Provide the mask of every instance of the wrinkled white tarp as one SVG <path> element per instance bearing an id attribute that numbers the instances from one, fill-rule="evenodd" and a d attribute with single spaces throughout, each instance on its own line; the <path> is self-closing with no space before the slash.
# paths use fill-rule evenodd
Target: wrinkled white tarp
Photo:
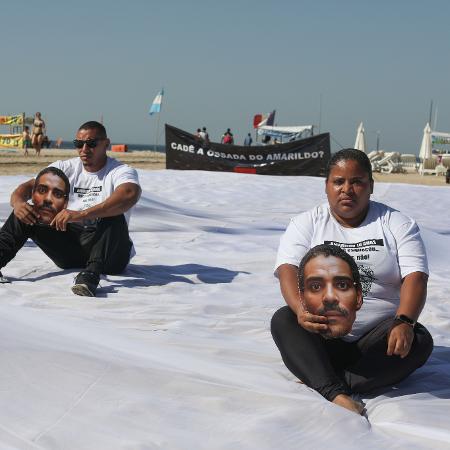
<path id="1" fill-rule="evenodd" d="M 431 273 L 428 302 L 420 319 L 434 335 L 435 349 L 429 362 L 400 385 L 365 398 L 369 420 L 329 403 L 296 380 L 284 366 L 269 333 L 269 321 L 274 311 L 283 304 L 272 270 L 279 237 L 292 216 L 324 200 L 323 179 L 308 177 L 277 177 L 211 172 L 173 171 L 139 171 L 144 194 L 131 219 L 131 233 L 138 253 L 124 275 L 103 277 L 98 299 L 76 297 L 69 290 L 76 271 L 61 271 L 30 242 L 2 272 L 14 282 L 0 286 L 0 358 L 0 449 L 307 449 L 448 449 L 450 445 L 450 261 L 450 188 L 392 184 L 376 184 L 374 198 L 417 218 L 428 249 Z M 28 177 L 3 177 L 0 186 L 0 221 L 4 221 L 10 211 L 9 194 L 13 187 Z"/>

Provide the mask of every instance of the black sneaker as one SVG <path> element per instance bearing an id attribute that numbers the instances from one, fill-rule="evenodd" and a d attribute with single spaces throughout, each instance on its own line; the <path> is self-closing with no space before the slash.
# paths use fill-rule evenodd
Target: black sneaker
<path id="1" fill-rule="evenodd" d="M 0 284 L 9 283 L 10 283 L 10 280 L 3 276 L 0 270 Z"/>
<path id="2" fill-rule="evenodd" d="M 76 277 L 73 285 L 71 289 L 74 294 L 82 296 L 86 296 L 95 297 L 96 290 L 99 283 L 100 276 L 96 272 L 85 271 L 79 273 Z"/>

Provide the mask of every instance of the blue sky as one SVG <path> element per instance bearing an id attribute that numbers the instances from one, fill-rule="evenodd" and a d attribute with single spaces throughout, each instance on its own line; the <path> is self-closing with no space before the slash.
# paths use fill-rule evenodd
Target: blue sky
<path id="1" fill-rule="evenodd" d="M 444 1 L 331 1 L 197 1 L 86 1 L 68 2 L 45 0 L 37 2 L 16 0 L 2 5 L 2 69 L 0 73 L 0 114 L 42 111 L 50 137 L 72 138 L 77 127 L 84 121 L 103 117 L 110 136 L 114 142 L 154 143 L 156 116 L 148 117 L 148 109 L 158 90 L 164 85 L 165 91 L 161 121 L 191 131 L 206 125 L 213 140 L 218 139 L 226 127 L 232 128 L 239 143 L 252 128 L 252 115 L 276 109 L 278 125 L 319 124 L 319 99 L 322 94 L 322 131 L 329 131 L 334 139 L 345 147 L 353 146 L 357 125 L 363 120 L 369 147 L 376 146 L 376 132 L 380 131 L 381 147 L 417 154 L 432 98 L 437 109 L 437 130 L 450 132 L 450 13 L 450 2 Z"/>

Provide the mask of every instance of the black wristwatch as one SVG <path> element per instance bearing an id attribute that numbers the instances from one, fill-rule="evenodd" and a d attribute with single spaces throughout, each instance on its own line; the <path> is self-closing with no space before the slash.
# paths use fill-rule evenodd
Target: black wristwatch
<path id="1" fill-rule="evenodd" d="M 399 322 L 404 323 L 411 326 L 412 327 L 414 327 L 416 323 L 416 321 L 407 316 L 403 314 L 399 314 L 401 315 L 396 315 L 394 319 L 395 322 Z"/>

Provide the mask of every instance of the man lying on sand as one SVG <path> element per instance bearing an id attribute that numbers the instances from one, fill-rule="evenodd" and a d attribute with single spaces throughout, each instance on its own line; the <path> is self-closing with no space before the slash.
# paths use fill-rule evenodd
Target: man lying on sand
<path id="1" fill-rule="evenodd" d="M 40 173 L 36 180 L 32 179 L 18 186 L 11 196 L 11 205 L 14 210 L 0 232 L 0 268 L 4 267 L 13 258 L 29 237 L 50 257 L 57 266 L 64 269 L 75 268 L 83 269 L 77 276 L 72 290 L 76 295 L 95 296 L 101 274 L 115 274 L 123 272 L 135 250 L 128 234 L 128 223 L 131 213 L 131 209 L 138 201 L 141 191 L 136 170 L 106 155 L 106 151 L 110 143 L 103 125 L 94 121 L 84 123 L 79 129 L 74 144 L 79 153 L 79 157 L 53 163 L 48 168 L 58 168 L 68 179 L 70 186 L 62 204 L 54 185 L 44 184 Z M 46 206 L 39 207 L 36 197 L 40 193 L 45 196 Z M 58 176 L 58 172 L 51 172 L 53 178 Z M 28 203 L 32 198 L 34 205 Z"/>

